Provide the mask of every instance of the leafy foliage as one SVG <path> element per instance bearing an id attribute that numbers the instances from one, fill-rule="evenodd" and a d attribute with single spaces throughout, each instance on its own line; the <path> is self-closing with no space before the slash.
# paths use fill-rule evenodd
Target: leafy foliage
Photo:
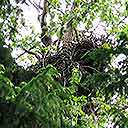
<path id="1" fill-rule="evenodd" d="M 38 128 L 98 128 L 108 127 L 110 124 L 113 128 L 118 127 L 123 128 L 128 126 L 128 103 L 127 99 L 128 95 L 128 38 L 128 27 L 126 21 L 128 9 L 127 8 L 127 1 L 110 0 L 98 1 L 88 1 L 78 0 L 70 1 L 65 0 L 64 2 L 65 8 L 62 8 L 62 3 L 58 0 L 48 0 L 44 2 L 41 25 L 42 33 L 36 33 L 32 27 L 30 27 L 30 34 L 24 36 L 19 29 L 26 28 L 27 26 L 24 20 L 23 13 L 24 10 L 20 9 L 19 3 L 33 6 L 37 9 L 42 11 L 42 6 L 37 4 L 33 1 L 29 1 L 23 0 L 14 2 L 7 0 L 0 2 L 1 11 L 0 9 L 0 81 L 0 109 L 0 127 L 8 127 L 27 128 L 31 127 Z M 22 62 L 28 59 L 32 65 L 25 68 L 18 65 L 17 60 L 18 58 Z M 94 27 L 97 19 L 99 22 L 99 27 L 104 26 L 105 31 L 100 35 L 95 32 L 98 27 Z M 11 54 L 16 49 L 23 51 L 23 52 L 15 58 Z M 57 35 L 58 39 L 54 41 L 50 38 L 54 35 Z M 80 23 L 84 24 L 82 30 L 79 29 Z M 49 17 L 50 21 L 44 21 Z M 65 41 L 70 44 L 66 45 L 64 43 Z M 64 38 L 67 32 L 68 37 Z M 117 59 L 120 56 L 124 57 Z M 71 40 L 68 41 L 69 37 Z"/>

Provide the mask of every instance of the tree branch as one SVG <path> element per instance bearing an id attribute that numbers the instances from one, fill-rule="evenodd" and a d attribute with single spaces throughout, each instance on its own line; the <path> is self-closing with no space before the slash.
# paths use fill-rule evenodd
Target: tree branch
<path id="1" fill-rule="evenodd" d="M 38 56 L 36 53 L 35 53 L 31 51 L 30 50 L 36 47 L 34 46 L 29 49 L 28 50 L 24 48 L 21 48 L 25 51 L 23 53 L 19 55 L 16 59 L 20 58 L 22 56 L 26 53 L 33 55 L 39 60 L 40 60 L 39 54 Z"/>

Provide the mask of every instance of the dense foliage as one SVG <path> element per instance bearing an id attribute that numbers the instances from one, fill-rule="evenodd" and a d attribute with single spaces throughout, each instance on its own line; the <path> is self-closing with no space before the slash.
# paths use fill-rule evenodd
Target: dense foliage
<path id="1" fill-rule="evenodd" d="M 35 2 L 31 0 L 4 0 L 0 2 L 1 11 L 0 9 L 0 127 L 3 128 L 109 128 L 110 126 L 114 128 L 128 128 L 128 55 L 128 26 L 127 22 L 128 18 L 128 4 L 127 0 L 118 1 L 120 0 L 85 0 L 76 0 L 72 1 L 68 0 L 64 0 L 64 2 L 57 0 L 44 0 L 44 2 Z M 41 32 L 38 33 L 34 31 L 34 28 L 26 23 L 22 6 L 32 6 L 42 13 L 39 17 Z M 20 53 L 15 57 L 11 54 L 14 52 Z M 29 61 L 29 65 L 20 66 L 27 61 Z M 24 35 L 24 29 L 28 29 L 28 34 Z M 56 35 L 58 40 L 51 40 Z M 80 28 L 81 24 L 83 24 L 81 30 Z M 99 23 L 95 23 L 98 19 Z"/>

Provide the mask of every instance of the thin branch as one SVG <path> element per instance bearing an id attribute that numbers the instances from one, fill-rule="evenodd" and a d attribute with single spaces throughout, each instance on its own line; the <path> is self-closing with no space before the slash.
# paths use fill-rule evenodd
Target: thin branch
<path id="1" fill-rule="evenodd" d="M 46 0 L 48 3 L 49 4 L 55 9 L 62 13 L 63 14 L 65 13 L 61 10 L 57 8 L 47 0 Z"/>
<path id="2" fill-rule="evenodd" d="M 43 10 L 43 6 L 42 8 L 40 4 L 38 6 L 38 4 L 34 2 L 34 3 L 39 9 Z"/>
<path id="3" fill-rule="evenodd" d="M 24 48 L 21 48 L 25 51 L 23 53 L 19 55 L 16 59 L 20 58 L 22 56 L 26 53 L 33 55 L 39 60 L 40 60 L 40 57 L 35 53 L 31 51 L 30 50 L 36 47 L 34 46 L 29 49 L 28 50 Z"/>
<path id="4" fill-rule="evenodd" d="M 36 2 L 32 3 L 31 0 L 28 0 L 30 3 L 31 4 L 36 8 L 39 13 L 39 9 L 40 7 L 36 5 L 38 4 L 34 3 Z"/>
<path id="5" fill-rule="evenodd" d="M 81 67 L 89 68 L 96 71 L 96 72 L 100 73 L 101 72 L 96 69 L 90 66 L 83 66 Z"/>

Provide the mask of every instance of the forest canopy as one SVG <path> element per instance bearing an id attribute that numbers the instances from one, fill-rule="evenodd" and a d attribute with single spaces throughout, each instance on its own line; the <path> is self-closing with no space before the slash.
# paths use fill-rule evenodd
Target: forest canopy
<path id="1" fill-rule="evenodd" d="M 0 128 L 111 128 L 128 128 L 128 46 L 128 0 L 55 0 L 2 0 L 0 2 L 0 83 Z M 36 18 L 33 12 L 26 16 L 25 15 L 26 12 L 25 7 L 36 9 Z M 29 16 L 34 17 L 34 24 L 38 23 L 37 29 L 32 26 L 34 25 L 28 23 Z"/>

